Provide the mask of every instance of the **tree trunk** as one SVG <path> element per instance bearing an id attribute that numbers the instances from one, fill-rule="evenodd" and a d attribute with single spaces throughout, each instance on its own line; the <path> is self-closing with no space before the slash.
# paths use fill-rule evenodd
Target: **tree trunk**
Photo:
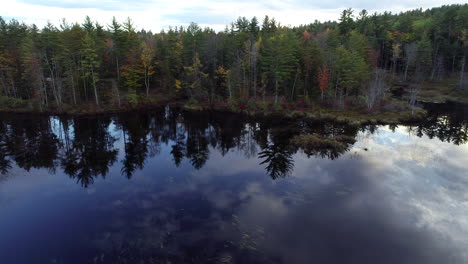
<path id="1" fill-rule="evenodd" d="M 455 66 L 456 54 L 455 52 L 452 58 L 452 75 L 455 71 Z"/>
<path id="2" fill-rule="evenodd" d="M 247 87 L 247 97 L 248 97 L 250 92 L 249 90 L 248 83 L 247 85 L 245 84 L 249 82 L 247 81 L 246 76 L 246 71 L 245 67 L 242 67 L 242 87 L 243 85 L 242 89 L 243 91 L 246 90 L 246 86 Z M 244 95 L 244 92 L 242 92 L 242 95 Z"/>
<path id="3" fill-rule="evenodd" d="M 85 100 L 88 100 L 87 87 L 87 78 L 85 72 L 84 66 L 82 64 L 82 59 L 81 62 L 81 77 L 82 75 L 84 79 L 83 84 L 83 88 L 84 96 Z"/>
<path id="4" fill-rule="evenodd" d="M 276 77 L 275 82 L 275 104 L 277 104 L 278 100 L 278 81 Z"/>
<path id="5" fill-rule="evenodd" d="M 466 61 L 466 57 L 464 54 L 462 61 L 460 73 L 460 81 L 459 85 L 460 89 L 464 89 L 464 77 L 465 73 L 464 75 Z"/>
<path id="6" fill-rule="evenodd" d="M 255 59 L 253 69 L 253 83 L 254 97 L 256 100 L 257 90 L 257 71 L 256 66 L 257 60 L 255 56 Z"/>
<path id="7" fill-rule="evenodd" d="M 39 76 L 41 84 L 40 88 L 40 93 L 41 99 L 40 97 L 41 103 L 40 105 L 45 104 L 47 108 L 48 106 L 48 101 L 46 87 L 45 80 L 44 76 L 43 71 L 40 71 Z M 42 111 L 42 106 L 41 109 Z"/>
<path id="8" fill-rule="evenodd" d="M 96 85 L 94 73 L 93 69 L 91 69 L 92 80 L 94 92 L 96 105 L 99 106 L 99 102 L 98 97 Z"/>
<path id="9" fill-rule="evenodd" d="M 17 91 L 14 81 L 13 77 L 11 77 L 11 84 L 10 82 L 12 89 L 13 97 L 16 98 L 18 98 Z"/>
<path id="10" fill-rule="evenodd" d="M 148 73 L 148 69 L 145 69 L 145 73 L 144 74 L 146 90 L 146 95 L 148 98 L 149 94 L 149 80 Z"/>
<path id="11" fill-rule="evenodd" d="M 335 84 L 335 90 L 334 97 L 336 101 L 337 93 L 339 79 L 339 75 L 338 74 Z"/>
<path id="12" fill-rule="evenodd" d="M 60 105 L 56 87 L 54 70 L 53 70 L 49 60 L 47 56 L 45 56 L 46 62 L 48 66 L 50 74 L 52 90 L 53 95 L 57 105 L 59 107 Z"/>
<path id="13" fill-rule="evenodd" d="M 438 54 L 439 44 L 437 44 L 434 54 L 432 62 L 432 70 L 430 80 L 432 81 L 434 79 L 436 72 L 438 68 L 437 64 L 438 62 Z"/>
<path id="14" fill-rule="evenodd" d="M 405 68 L 404 77 L 404 81 L 408 80 L 407 79 L 407 74 L 409 66 L 409 64 L 407 61 Z"/>
<path id="15" fill-rule="evenodd" d="M 294 95 L 295 87 L 299 71 L 299 67 L 296 72 L 295 80 L 294 80 L 291 96 L 291 101 L 295 100 L 294 99 Z"/>
<path id="16" fill-rule="evenodd" d="M 119 109 L 120 108 L 121 104 L 119 92 L 118 86 L 117 85 L 115 79 L 112 79 L 112 88 L 113 92 L 117 97 L 117 101 Z"/>
<path id="17" fill-rule="evenodd" d="M 231 88 L 232 85 L 231 84 L 231 77 L 230 79 L 228 74 L 227 81 L 229 95 L 229 99 L 233 98 L 232 97 L 232 93 Z"/>
<path id="18" fill-rule="evenodd" d="M 118 83 L 120 80 L 120 74 L 119 63 L 118 56 L 116 56 L 116 65 L 117 79 Z"/>
<path id="19" fill-rule="evenodd" d="M 72 89 L 73 102 L 75 106 L 77 103 L 76 98 L 75 85 L 73 75 L 71 75 Z"/>

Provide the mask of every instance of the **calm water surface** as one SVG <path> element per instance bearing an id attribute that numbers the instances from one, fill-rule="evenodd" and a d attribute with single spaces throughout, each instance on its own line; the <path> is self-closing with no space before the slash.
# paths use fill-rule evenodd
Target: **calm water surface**
<path id="1" fill-rule="evenodd" d="M 391 126 L 351 126 L 330 122 L 253 119 L 228 114 L 192 113 L 168 108 L 150 112 L 87 118 L 37 117 L 0 115 L 0 263 L 290 263 L 468 263 L 468 115 L 466 106 L 446 105 L 430 111 L 430 118 L 418 124 Z M 335 138 L 345 135 L 355 138 L 355 144 L 345 143 L 345 148 L 327 147 L 300 149 L 289 144 L 290 138 L 300 134 L 312 134 L 327 138 Z"/>

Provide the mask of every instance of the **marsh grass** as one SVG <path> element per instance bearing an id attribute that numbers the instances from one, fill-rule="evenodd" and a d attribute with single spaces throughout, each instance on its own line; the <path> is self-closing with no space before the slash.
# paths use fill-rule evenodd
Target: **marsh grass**
<path id="1" fill-rule="evenodd" d="M 468 90 L 463 90 L 458 88 L 459 84 L 459 80 L 456 76 L 444 79 L 423 83 L 419 92 L 417 96 L 416 100 L 420 101 L 436 103 L 453 102 L 468 103 Z M 402 84 L 395 84 L 394 87 L 402 88 L 402 92 L 408 95 L 409 91 L 409 86 Z M 406 96 L 403 97 L 406 99 Z"/>
<path id="2" fill-rule="evenodd" d="M 354 137 L 343 135 L 332 137 L 324 137 L 313 134 L 307 134 L 305 135 L 299 135 L 295 136 L 290 140 L 290 144 L 295 147 L 300 149 L 309 156 L 315 155 L 316 156 L 327 157 L 333 159 L 339 157 L 343 153 L 347 151 L 356 141 Z"/>

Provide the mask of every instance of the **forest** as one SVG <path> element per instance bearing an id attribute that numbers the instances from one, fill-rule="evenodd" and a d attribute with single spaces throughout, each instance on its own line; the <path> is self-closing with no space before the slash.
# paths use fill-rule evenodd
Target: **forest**
<path id="1" fill-rule="evenodd" d="M 63 19 L 58 27 L 49 22 L 43 29 L 13 19 L 6 21 L 0 17 L 0 110 L 22 109 L 29 111 L 65 111 L 78 108 L 93 109 L 122 109 L 173 101 L 183 101 L 190 105 L 228 106 L 240 109 L 251 108 L 281 110 L 285 104 L 303 108 L 321 105 L 338 109 L 355 108 L 370 111 L 389 108 L 391 101 L 386 94 L 392 85 L 403 85 L 407 94 L 407 107 L 415 106 L 418 95 L 426 84 L 438 80 L 457 80 L 452 89 L 467 93 L 468 87 L 466 60 L 468 52 L 468 4 L 444 6 L 425 10 L 420 9 L 394 14 L 389 12 L 369 14 L 365 9 L 359 12 L 351 9 L 343 10 L 338 21 L 316 22 L 306 25 L 288 27 L 267 16 L 262 19 L 240 17 L 220 32 L 191 23 L 188 27 L 174 27 L 157 33 L 135 28 L 130 18 L 124 21 L 111 20 L 107 25 L 98 24 L 88 17 L 81 23 L 71 23 Z"/>

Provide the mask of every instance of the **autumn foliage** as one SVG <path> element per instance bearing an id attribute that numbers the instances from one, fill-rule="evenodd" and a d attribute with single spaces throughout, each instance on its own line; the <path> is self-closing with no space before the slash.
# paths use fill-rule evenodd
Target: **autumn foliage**
<path id="1" fill-rule="evenodd" d="M 312 38 L 312 34 L 306 31 L 305 32 L 304 30 L 303 35 L 304 40 L 308 40 Z"/>
<path id="2" fill-rule="evenodd" d="M 324 92 L 327 88 L 329 84 L 329 70 L 327 65 L 324 65 L 318 69 L 318 78 L 319 88 L 321 91 L 321 96 L 323 100 L 323 94 Z"/>

